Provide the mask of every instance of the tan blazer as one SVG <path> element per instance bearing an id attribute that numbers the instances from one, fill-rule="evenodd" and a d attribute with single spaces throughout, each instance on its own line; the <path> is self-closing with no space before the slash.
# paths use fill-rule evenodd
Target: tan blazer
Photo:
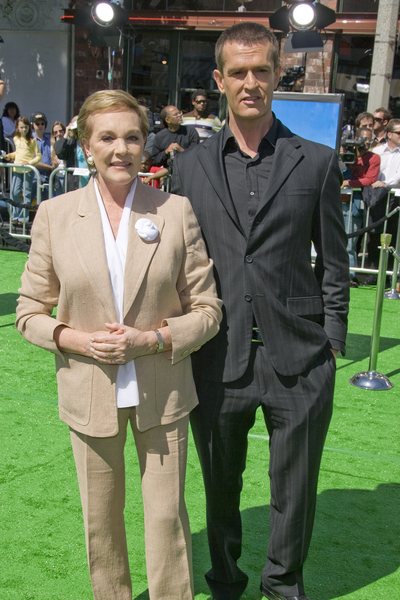
<path id="1" fill-rule="evenodd" d="M 117 322 L 105 252 L 102 225 L 93 182 L 89 181 L 89 186 L 41 203 L 32 230 L 32 246 L 22 280 L 17 311 L 17 328 L 27 340 L 54 353 L 56 357 L 60 418 L 77 431 L 94 437 L 110 437 L 118 432 L 115 382 L 118 366 L 100 364 L 93 359 L 78 355 L 60 353 L 53 339 L 54 329 L 61 324 L 86 332 L 105 331 L 105 322 Z M 138 181 L 129 224 L 129 237 L 125 273 L 124 304 L 124 323 L 144 331 L 169 324 L 173 340 L 172 361 L 163 354 L 146 356 L 135 360 L 139 388 L 140 404 L 136 411 L 138 428 L 142 431 L 157 425 L 170 423 L 188 414 L 198 402 L 192 376 L 190 355 L 217 333 L 221 316 L 221 302 L 216 295 L 212 269 L 196 218 L 187 199 L 159 191 Z M 141 238 L 135 228 L 136 220 L 145 217 L 151 219 L 160 232 L 154 241 L 148 242 Z M 58 305 L 57 318 L 51 318 L 53 308 Z"/>

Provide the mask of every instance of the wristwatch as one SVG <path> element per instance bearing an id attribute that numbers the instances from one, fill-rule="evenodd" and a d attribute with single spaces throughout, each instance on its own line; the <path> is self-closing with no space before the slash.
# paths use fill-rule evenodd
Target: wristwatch
<path id="1" fill-rule="evenodd" d="M 164 348 L 164 341 L 160 332 L 156 329 L 154 331 L 157 336 L 158 341 L 157 342 L 156 353 L 158 353 L 163 352 Z"/>

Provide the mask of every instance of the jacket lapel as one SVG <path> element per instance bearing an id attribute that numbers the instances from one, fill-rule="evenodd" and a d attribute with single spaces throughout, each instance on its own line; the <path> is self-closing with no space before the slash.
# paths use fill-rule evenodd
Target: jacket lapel
<path id="1" fill-rule="evenodd" d="M 203 168 L 215 192 L 227 211 L 230 217 L 243 236 L 247 237 L 240 223 L 239 217 L 233 202 L 227 182 L 223 158 L 223 135 L 220 133 L 204 141 L 201 146 L 198 156 L 199 161 Z"/>
<path id="2" fill-rule="evenodd" d="M 93 180 L 91 179 L 88 185 L 82 189 L 80 202 L 78 208 L 78 217 L 72 224 L 72 234 L 77 255 L 81 265 L 95 293 L 105 310 L 110 322 L 115 322 L 117 319 L 113 298 L 105 250 L 102 223 L 94 188 Z"/>
<path id="3" fill-rule="evenodd" d="M 274 157 L 266 189 L 260 200 L 258 210 L 253 223 L 253 228 L 255 223 L 260 221 L 260 215 L 265 209 L 267 205 L 279 192 L 285 182 L 293 170 L 300 162 L 304 156 L 300 141 L 295 137 L 283 137 L 278 139 L 275 150 Z M 282 128 L 290 133 L 283 125 Z"/>
<path id="4" fill-rule="evenodd" d="M 129 234 L 125 270 L 124 297 L 124 319 L 131 307 L 136 297 L 148 269 L 153 256 L 159 244 L 164 224 L 164 218 L 156 213 L 155 206 L 151 199 L 150 189 L 138 180 L 136 191 L 133 201 L 129 224 Z M 159 233 L 158 237 L 153 241 L 147 241 L 141 238 L 135 228 L 135 225 L 139 218 L 148 218 L 157 226 Z"/>

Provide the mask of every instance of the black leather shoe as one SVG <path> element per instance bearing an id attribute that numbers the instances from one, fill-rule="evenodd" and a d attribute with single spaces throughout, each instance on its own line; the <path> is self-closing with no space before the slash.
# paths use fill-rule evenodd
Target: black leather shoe
<path id="1" fill-rule="evenodd" d="M 299 595 L 295 596 L 286 596 L 282 595 L 277 592 L 273 591 L 268 588 L 262 583 L 261 582 L 260 589 L 264 596 L 270 600 L 310 600 L 309 597 L 304 594 Z"/>

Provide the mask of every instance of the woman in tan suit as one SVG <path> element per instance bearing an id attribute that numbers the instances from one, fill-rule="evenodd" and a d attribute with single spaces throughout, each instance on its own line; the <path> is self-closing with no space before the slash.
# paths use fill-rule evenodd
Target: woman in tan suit
<path id="1" fill-rule="evenodd" d="M 167 194 L 142 184 L 137 177 L 148 130 L 147 118 L 133 97 L 123 91 L 101 91 L 86 100 L 79 114 L 78 131 L 89 164 L 96 174 L 87 187 L 41 203 L 32 231 L 32 246 L 22 281 L 17 312 L 17 327 L 27 340 L 56 354 L 60 418 L 69 425 L 82 502 L 90 573 L 95 600 L 132 600 L 132 595 L 123 512 L 125 498 L 124 446 L 129 422 L 133 432 L 141 471 L 145 519 L 146 557 L 150 600 L 191 600 L 193 596 L 190 531 L 184 499 L 184 489 L 189 413 L 198 402 L 192 376 L 190 355 L 217 333 L 221 316 L 221 304 L 216 295 L 212 269 L 198 225 L 187 199 Z M 57 318 L 50 316 L 57 305 Z"/>

